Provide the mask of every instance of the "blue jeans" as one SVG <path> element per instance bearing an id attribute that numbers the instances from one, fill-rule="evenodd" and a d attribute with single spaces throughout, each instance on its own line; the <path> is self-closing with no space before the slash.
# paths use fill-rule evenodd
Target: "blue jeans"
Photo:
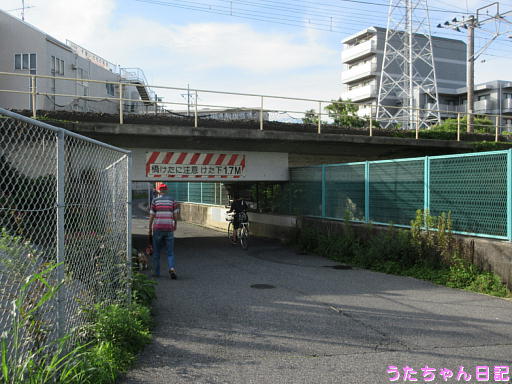
<path id="1" fill-rule="evenodd" d="M 163 246 L 165 245 L 167 249 L 167 255 L 168 265 L 169 269 L 175 269 L 174 246 L 174 232 L 166 231 L 154 231 L 153 236 L 153 267 L 155 275 L 160 275 L 160 254 Z"/>

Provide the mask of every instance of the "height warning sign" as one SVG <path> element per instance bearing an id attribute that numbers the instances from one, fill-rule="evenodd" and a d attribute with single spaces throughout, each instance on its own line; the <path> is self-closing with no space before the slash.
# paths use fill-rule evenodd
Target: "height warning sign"
<path id="1" fill-rule="evenodd" d="M 152 178 L 229 178 L 233 179 L 245 177 L 246 162 L 246 158 L 245 154 L 233 153 L 209 153 L 187 152 L 146 152 L 146 176 Z"/>

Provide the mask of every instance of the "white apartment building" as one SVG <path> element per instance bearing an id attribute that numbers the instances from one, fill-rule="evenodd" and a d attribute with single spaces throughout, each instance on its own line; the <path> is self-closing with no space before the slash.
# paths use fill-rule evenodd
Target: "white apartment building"
<path id="1" fill-rule="evenodd" d="M 377 105 L 380 76 L 384 51 L 386 32 L 385 28 L 372 26 L 353 35 L 343 40 L 342 61 L 343 65 L 342 76 L 342 99 L 369 105 Z M 466 44 L 458 40 L 436 37 L 432 37 L 433 53 L 436 72 L 438 92 L 440 94 L 452 94 L 454 90 L 466 86 Z M 412 38 L 418 40 L 419 45 L 428 43 L 426 37 L 422 35 L 416 35 Z M 390 98 L 383 102 L 387 105 L 395 105 L 399 100 Z M 369 115 L 369 108 L 361 108 L 359 114 L 364 115 Z M 419 95 L 420 104 L 425 108 L 428 101 Z M 400 68 L 394 68 L 398 78 Z M 372 108 L 374 115 L 376 109 Z M 398 40 L 396 44 L 401 44 Z"/>
<path id="2" fill-rule="evenodd" d="M 119 98 L 119 86 L 115 83 L 120 81 L 134 84 L 123 88 L 123 98 L 135 101 L 124 101 L 124 111 L 136 113 L 146 111 L 150 108 L 156 109 L 152 97 L 151 90 L 146 87 L 147 82 L 139 69 L 124 69 L 69 41 L 63 43 L 35 27 L 5 12 L 0 9 L 0 72 L 30 75 L 40 75 L 51 76 L 51 78 L 37 78 L 36 83 L 36 109 L 41 110 L 64 110 L 86 112 L 119 113 L 119 101 L 109 99 Z M 0 107 L 19 110 L 32 108 L 32 95 L 8 92 L 4 90 L 31 92 L 31 77 L 0 75 Z M 89 80 L 111 81 L 112 83 L 97 83 Z M 63 79 L 72 77 L 73 81 Z"/>

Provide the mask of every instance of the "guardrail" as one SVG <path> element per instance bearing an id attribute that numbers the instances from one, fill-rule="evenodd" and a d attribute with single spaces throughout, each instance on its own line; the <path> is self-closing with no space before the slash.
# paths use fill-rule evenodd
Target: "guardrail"
<path id="1" fill-rule="evenodd" d="M 325 118 L 332 121 L 333 113 L 325 110 L 325 106 L 338 104 L 355 106 L 369 110 L 369 114 L 360 118 L 364 128 L 368 128 L 368 135 L 373 137 L 374 131 L 379 125 L 375 118 L 376 106 L 372 104 L 316 99 L 222 91 L 144 84 L 145 87 L 155 90 L 181 92 L 186 92 L 187 102 L 179 101 L 163 101 L 157 100 L 151 101 L 155 107 L 153 111 L 147 113 L 158 114 L 160 108 L 171 106 L 187 107 L 187 111 L 181 112 L 194 119 L 194 127 L 198 127 L 200 116 L 206 112 L 216 113 L 212 108 L 239 110 L 254 110 L 259 111 L 259 129 L 264 130 L 267 117 L 270 113 L 283 115 L 289 114 L 291 119 L 302 120 L 309 115 L 309 121 L 316 125 L 317 134 L 321 134 L 324 127 L 328 126 L 329 121 L 322 120 Z M 86 79 L 55 76 L 23 74 L 19 73 L 0 72 L 0 76 L 30 78 L 30 86 L 28 90 L 10 89 L 0 89 L 0 93 L 6 93 L 30 95 L 30 107 L 33 119 L 37 117 L 37 96 L 43 96 L 114 102 L 118 104 L 119 124 L 124 124 L 124 115 L 130 113 L 126 111 L 127 103 L 148 103 L 140 99 L 125 97 L 124 90 L 128 87 L 134 87 L 134 83 L 119 81 Z M 444 106 L 440 109 L 414 108 L 410 109 L 394 106 L 385 106 L 389 110 L 411 110 L 409 122 L 416 132 L 415 138 L 419 140 L 419 132 L 430 127 L 422 128 L 420 123 L 421 117 L 430 114 L 449 116 L 457 119 L 457 141 L 461 141 L 461 135 L 464 131 L 464 123 L 469 133 L 470 123 L 474 129 L 480 126 L 476 123 L 472 123 L 468 116 L 475 118 L 481 116 L 494 120 L 492 128 L 487 124 L 482 126 L 486 132 L 495 136 L 497 142 L 501 132 L 509 129 L 510 125 L 502 124 L 504 116 L 493 114 L 470 114 L 456 110 L 450 111 Z M 108 84 L 115 85 L 117 92 L 117 96 L 108 96 L 78 95 L 74 93 L 47 92 L 37 87 L 37 81 L 47 79 L 55 81 L 66 81 L 78 83 Z M 206 95 L 221 97 L 235 97 L 237 105 L 231 105 L 199 102 Z M 269 104 L 284 103 L 290 104 L 296 102 L 307 103 L 308 107 L 298 110 L 291 107 L 274 107 Z M 257 106 L 241 106 L 240 98 L 249 98 L 256 101 Z M 392 117 L 379 118 L 379 122 L 394 121 Z M 301 115 L 296 119 L 290 114 Z M 468 122 L 464 122 L 465 117 Z"/>

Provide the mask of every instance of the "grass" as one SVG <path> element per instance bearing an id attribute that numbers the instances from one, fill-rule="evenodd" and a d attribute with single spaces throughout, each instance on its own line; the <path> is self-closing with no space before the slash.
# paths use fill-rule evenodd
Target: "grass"
<path id="1" fill-rule="evenodd" d="M 312 252 L 343 263 L 385 273 L 412 277 L 430 281 L 437 284 L 500 297 L 511 297 L 511 293 L 496 274 L 481 269 L 469 262 L 469 251 L 461 242 L 457 242 L 451 232 L 451 216 L 443 214 L 436 218 L 419 210 L 415 219 L 411 223 L 411 229 L 397 229 L 391 226 L 385 231 L 377 232 L 369 226 L 361 233 L 356 234 L 346 219 L 342 232 L 322 231 L 312 227 L 304 227 L 297 236 L 296 245 L 301 251 Z"/>
<path id="2" fill-rule="evenodd" d="M 75 384 L 98 384 L 115 383 L 118 377 L 130 367 L 139 351 L 150 342 L 152 320 L 150 310 L 151 303 L 155 297 L 154 283 L 141 273 L 134 273 L 132 283 L 133 298 L 131 304 L 114 303 L 110 304 L 101 303 L 85 310 L 89 322 L 77 330 L 55 341 L 50 340 L 48 329 L 51 325 L 40 312 L 52 310 L 51 304 L 63 283 L 51 284 L 50 278 L 61 264 L 48 264 L 40 271 L 30 276 L 22 286 L 13 304 L 11 330 L 0 337 L 0 382 L 6 384 L 44 384 L 48 383 Z"/>

